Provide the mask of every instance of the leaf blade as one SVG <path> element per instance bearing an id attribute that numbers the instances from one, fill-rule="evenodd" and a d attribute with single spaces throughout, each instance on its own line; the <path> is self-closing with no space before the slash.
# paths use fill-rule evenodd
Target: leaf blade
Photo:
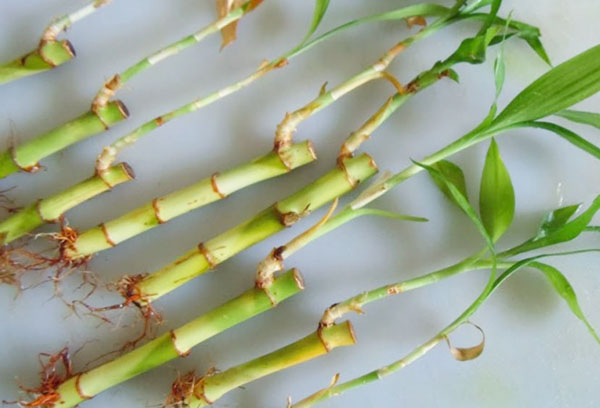
<path id="1" fill-rule="evenodd" d="M 487 153 L 481 180 L 479 203 L 480 207 L 480 213 L 482 221 L 493 241 L 497 241 L 501 237 L 511 224 L 514 217 L 515 205 L 515 200 L 514 189 L 508 172 L 501 158 L 497 144 L 493 138 Z"/>

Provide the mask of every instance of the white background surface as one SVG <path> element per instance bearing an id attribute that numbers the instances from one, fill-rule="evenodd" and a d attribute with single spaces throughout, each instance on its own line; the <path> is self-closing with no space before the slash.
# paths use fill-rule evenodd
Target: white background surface
<path id="1" fill-rule="evenodd" d="M 177 372 L 229 367 L 289 343 L 313 331 L 324 308 L 362 290 L 425 273 L 468 256 L 481 246 L 476 230 L 438 192 L 425 175 L 419 175 L 376 202 L 376 207 L 430 217 L 429 224 L 406 224 L 379 219 L 359 219 L 320 239 L 286 262 L 302 270 L 308 289 L 277 308 L 197 346 L 191 355 L 118 386 L 85 403 L 84 407 L 154 407 L 162 402 Z M 510 280 L 472 319 L 487 331 L 487 348 L 480 358 L 470 363 L 456 363 L 443 345 L 397 375 L 324 403 L 329 407 L 400 406 L 433 407 L 596 407 L 600 398 L 600 348 L 543 279 L 534 272 L 524 272 Z M 135 168 L 138 179 L 69 212 L 68 219 L 75 228 L 86 229 L 170 191 L 270 150 L 275 127 L 285 113 L 313 99 L 324 81 L 335 84 L 367 66 L 409 32 L 402 21 L 363 25 L 317 47 L 237 95 L 162 127 L 121 157 Z M 0 87 L 0 133 L 5 146 L 12 137 L 24 141 L 83 112 L 103 80 L 144 55 L 214 20 L 213 0 L 117 0 L 111 6 L 73 27 L 67 35 L 78 51 L 77 59 L 51 72 Z M 2 181 L 0 187 L 18 186 L 10 193 L 20 205 L 59 191 L 91 174 L 94 159 L 102 146 L 148 119 L 236 80 L 257 67 L 263 58 L 272 58 L 292 46 L 303 34 L 312 13 L 312 1 L 270 0 L 241 22 L 238 41 L 219 54 L 220 37 L 214 36 L 138 77 L 120 95 L 133 114 L 129 121 L 42 162 L 48 169 L 35 176 L 20 174 Z M 399 358 L 442 328 L 470 303 L 485 283 L 485 274 L 476 273 L 367 306 L 367 316 L 350 316 L 357 330 L 358 344 L 235 390 L 214 405 L 222 407 L 283 407 L 288 394 L 296 400 L 327 384 L 336 371 L 346 380 Z M 381 82 L 363 87 L 301 125 L 296 140 L 312 139 L 320 160 L 288 175 L 241 191 L 223 202 L 193 212 L 97 256 L 89 266 L 106 282 L 124 275 L 154 271 L 194 245 L 234 225 L 322 174 L 333 165 L 339 144 L 393 93 L 389 84 Z M 18 397 L 15 381 L 31 386 L 38 382 L 37 352 L 86 345 L 74 358 L 75 369 L 134 335 L 135 328 L 111 328 L 92 319 L 71 316 L 46 285 L 27 291 L 14 301 L 14 288 L 0 288 L 0 400 Z M 362 149 L 372 154 L 381 168 L 396 171 L 453 140 L 480 122 L 494 96 L 491 63 L 481 66 L 458 66 L 462 85 L 445 80 L 415 98 L 383 125 Z M 598 191 L 600 164 L 552 135 L 528 129 L 499 138 L 501 152 L 513 179 L 517 200 L 517 220 L 501 244 L 509 247 L 533 233 L 543 212 L 563 204 L 590 202 Z M 252 286 L 254 267 L 269 251 L 316 221 L 322 211 L 300 225 L 262 243 L 224 263 L 215 271 L 191 282 L 156 304 L 167 320 L 161 331 L 180 325 Z M 501 12 L 541 27 L 550 56 L 556 64 L 600 42 L 597 0 L 506 1 Z M 0 60 L 9 60 L 32 48 L 50 17 L 76 8 L 82 1 L 32 0 L 0 2 Z M 466 24 L 445 30 L 409 49 L 390 69 L 402 82 L 449 54 L 464 35 L 475 32 L 476 25 Z M 591 322 L 600 328 L 600 284 L 597 256 L 552 260 L 569 277 Z M 512 40 L 506 48 L 508 82 L 501 101 L 505 102 L 547 68 L 523 43 Z M 356 17 L 398 7 L 408 1 L 333 0 L 322 30 Z M 471 198 L 476 196 L 486 146 L 478 146 L 453 158 L 466 171 Z M 598 145 L 600 138 L 593 129 L 572 126 Z M 468 329 L 456 339 L 463 346 L 477 339 Z M 579 248 L 598 244 L 590 234 L 576 243 Z M 598 97 L 581 105 L 597 111 Z M 98 293 L 98 302 L 117 298 Z"/>

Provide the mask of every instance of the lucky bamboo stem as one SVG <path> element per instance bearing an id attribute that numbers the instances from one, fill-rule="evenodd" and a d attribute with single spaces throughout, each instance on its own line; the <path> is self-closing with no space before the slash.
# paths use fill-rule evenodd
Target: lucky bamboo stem
<path id="1" fill-rule="evenodd" d="M 457 20 L 458 11 L 441 7 L 435 11 L 443 16 L 433 24 L 397 44 L 388 51 L 370 67 L 329 91 L 322 90 L 318 97 L 303 107 L 286 116 L 284 120 L 278 125 L 275 140 L 276 150 L 285 161 L 285 150 L 292 145 L 292 135 L 301 122 L 345 95 L 368 82 L 380 78 L 385 78 L 393 81 L 396 86 L 401 87 L 385 70 L 398 54 L 417 41 L 430 35 Z M 182 106 L 174 111 L 159 116 L 148 122 L 104 148 L 97 160 L 96 169 L 100 172 L 107 168 L 115 161 L 118 154 L 124 149 L 132 145 L 149 132 L 169 121 L 178 117 L 202 108 L 244 88 L 262 77 L 267 73 L 277 68 L 284 66 L 295 56 L 300 54 L 304 48 L 300 45 L 272 60 L 264 63 L 254 72 L 242 80 Z M 419 6 L 402 8 L 407 18 L 412 17 L 419 11 Z M 334 34 L 339 28 L 335 28 L 329 31 Z M 329 33 L 325 33 L 322 37 L 327 37 Z M 309 43 L 305 49 L 311 48 Z"/>
<path id="2" fill-rule="evenodd" d="M 182 189 L 158 198 L 119 217 L 80 234 L 64 248 L 64 256 L 70 260 L 84 258 L 111 247 L 190 211 L 224 198 L 241 189 L 264 180 L 284 174 L 293 169 L 311 162 L 316 158 L 310 142 L 303 142 L 293 146 L 288 157 L 288 161 L 285 165 L 273 151 L 250 162 L 220 173 L 216 173 L 212 176 Z"/>
<path id="3" fill-rule="evenodd" d="M 302 278 L 296 270 L 290 270 L 276 279 L 269 296 L 261 289 L 253 288 L 179 328 L 166 333 L 128 353 L 98 367 L 75 375 L 60 385 L 52 395 L 52 406 L 62 408 L 73 407 L 107 389 L 159 366 L 173 359 L 186 356 L 193 347 L 233 326 L 272 308 L 278 303 L 300 292 L 303 288 Z"/>
<path id="4" fill-rule="evenodd" d="M 127 164 L 121 163 L 110 168 L 103 179 L 95 175 L 72 187 L 52 196 L 39 200 L 35 203 L 25 207 L 0 223 L 0 243 L 7 244 L 19 238 L 45 223 L 53 223 L 59 221 L 66 211 L 102 193 L 111 189 L 115 186 L 134 179 L 134 173 Z"/>
<path id="5" fill-rule="evenodd" d="M 36 171 L 39 167 L 39 161 L 48 156 L 73 144 L 107 129 L 114 124 L 124 119 L 128 116 L 125 106 L 119 101 L 110 102 L 116 91 L 137 75 L 161 61 L 198 42 L 233 22 L 238 20 L 256 6 L 256 0 L 249 0 L 239 7 L 230 11 L 227 15 L 210 24 L 204 28 L 165 47 L 136 63 L 113 77 L 104 84 L 92 102 L 91 110 L 80 116 L 51 131 L 12 148 L 0 154 L 0 179 L 20 170 L 30 172 Z"/>
<path id="6" fill-rule="evenodd" d="M 311 334 L 297 341 L 275 351 L 224 371 L 201 378 L 194 386 L 190 395 L 181 402 L 184 406 L 191 408 L 205 407 L 212 404 L 227 392 L 263 377 L 307 361 L 325 354 L 338 347 L 349 346 L 356 343 L 351 322 L 347 321 Z"/>
<path id="7" fill-rule="evenodd" d="M 459 317 L 437 334 L 426 342 L 416 348 L 400 360 L 343 383 L 330 386 L 317 392 L 295 404 L 290 408 L 309 408 L 334 396 L 337 396 L 349 390 L 381 379 L 405 367 L 424 355 L 442 341 L 446 340 L 451 333 L 463 324 L 474 314 L 483 303 L 493 288 L 494 279 L 493 275 L 483 292 Z"/>
<path id="8" fill-rule="evenodd" d="M 0 65 L 0 85 L 6 83 L 16 80 L 20 78 L 32 75 L 52 69 L 74 58 L 76 54 L 71 44 L 68 40 L 64 40 L 60 41 L 56 39 L 57 35 L 62 32 L 67 30 L 71 25 L 94 13 L 102 6 L 109 3 L 111 0 L 93 0 L 81 8 L 58 19 L 47 27 L 40 40 L 38 47 L 34 50 L 15 60 Z"/>
<path id="9" fill-rule="evenodd" d="M 250 219 L 227 231 L 199 245 L 165 267 L 137 282 L 131 290 L 146 302 L 150 302 L 168 293 L 197 276 L 204 273 L 232 256 L 293 224 L 314 210 L 355 188 L 358 184 L 376 173 L 376 165 L 370 156 L 365 154 L 348 159 L 343 162 L 344 167 L 334 169 L 304 188 L 260 212 Z"/>

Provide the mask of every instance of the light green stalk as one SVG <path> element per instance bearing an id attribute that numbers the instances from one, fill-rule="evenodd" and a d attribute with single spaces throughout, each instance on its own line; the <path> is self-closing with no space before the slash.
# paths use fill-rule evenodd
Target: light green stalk
<path id="1" fill-rule="evenodd" d="M 446 340 L 449 335 L 468 320 L 477 310 L 489 295 L 493 289 L 494 279 L 492 274 L 492 276 L 482 294 L 456 319 L 437 334 L 426 342 L 416 348 L 411 352 L 401 359 L 393 363 L 372 371 L 366 374 L 346 382 L 330 386 L 304 399 L 296 404 L 292 405 L 292 408 L 309 408 L 327 399 L 341 394 L 349 390 L 381 379 L 405 367 L 424 355 L 442 341 Z"/>
<path id="2" fill-rule="evenodd" d="M 79 234 L 64 250 L 64 257 L 69 260 L 75 260 L 87 257 L 103 250 L 107 249 L 183 214 L 228 196 L 241 189 L 264 180 L 284 174 L 293 169 L 311 162 L 316 158 L 310 142 L 304 142 L 295 145 L 290 149 L 287 164 L 283 163 L 275 152 L 271 152 L 252 161 L 221 173 L 216 173 L 212 176 L 182 189 L 158 198 L 119 217 Z"/>
<path id="3" fill-rule="evenodd" d="M 307 361 L 325 354 L 338 347 L 349 346 L 355 344 L 354 332 L 351 323 L 348 321 L 320 330 L 284 347 L 245 363 L 215 374 L 209 375 L 198 380 L 189 394 L 181 403 L 185 406 L 191 408 L 205 407 L 212 404 L 227 392 L 263 377 Z"/>
<path id="4" fill-rule="evenodd" d="M 59 221 L 66 211 L 118 185 L 133 179 L 134 175 L 130 167 L 126 163 L 121 163 L 110 168 L 103 179 L 95 175 L 76 185 L 59 193 L 43 199 L 21 209 L 5 220 L 0 223 L 0 243 L 5 244 L 12 242 L 45 223 L 51 223 Z"/>
<path id="5" fill-rule="evenodd" d="M 300 292 L 303 288 L 302 279 L 296 270 L 290 270 L 276 279 L 274 286 L 269 295 L 261 289 L 253 288 L 181 327 L 166 333 L 128 353 L 98 367 L 75 375 L 60 385 L 54 394 L 54 406 L 61 408 L 73 407 L 109 388 L 148 371 L 176 358 L 186 355 L 193 347 L 231 327 L 268 310 L 278 303 Z"/>
<path id="6" fill-rule="evenodd" d="M 159 62 L 200 41 L 239 19 L 253 9 L 254 0 L 249 0 L 239 7 L 230 11 L 227 15 L 210 24 L 204 28 L 161 49 L 114 76 L 104 84 L 93 101 L 91 110 L 53 130 L 28 141 L 0 154 L 0 179 L 21 170 L 32 172 L 39 168 L 38 162 L 42 159 L 75 143 L 107 129 L 112 125 L 126 118 L 127 112 L 124 105 L 120 101 L 110 102 L 116 91 L 133 78 Z M 114 109 L 114 104 L 120 108 L 118 114 L 106 112 Z"/>
<path id="7" fill-rule="evenodd" d="M 109 3 L 111 0 L 93 0 L 81 8 L 58 19 L 47 27 L 42 36 L 38 47 L 34 50 L 15 60 L 0 65 L 0 85 L 24 77 L 32 75 L 52 69 L 72 59 L 76 56 L 74 49 L 69 41 L 65 40 L 60 41 L 56 39 L 57 35 L 66 30 L 73 24 L 92 14 L 102 6 Z"/>
<path id="8" fill-rule="evenodd" d="M 95 112 L 87 112 L 79 117 L 41 136 L 0 153 L 0 179 L 18 171 L 35 172 L 40 168 L 38 161 L 42 158 L 59 151 L 91 135 L 105 130 L 109 127 L 127 118 L 128 112 L 125 106 L 119 101 L 114 101 L 99 109 Z"/>
<path id="9" fill-rule="evenodd" d="M 378 169 L 370 156 L 364 154 L 357 157 L 344 160 L 342 168 L 337 167 L 304 188 L 260 212 L 250 219 L 227 231 L 199 245 L 168 265 L 156 272 L 149 275 L 136 284 L 132 291 L 145 301 L 150 302 L 166 294 L 245 249 L 290 226 L 308 214 L 334 199 L 352 190 L 356 185 L 372 176 Z"/>

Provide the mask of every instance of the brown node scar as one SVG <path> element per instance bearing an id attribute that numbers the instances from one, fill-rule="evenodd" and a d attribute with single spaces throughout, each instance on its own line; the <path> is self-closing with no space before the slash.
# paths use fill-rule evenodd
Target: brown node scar
<path id="1" fill-rule="evenodd" d="M 110 128 L 104 121 L 99 113 L 99 109 L 104 108 L 110 100 L 121 87 L 122 85 L 120 80 L 120 76 L 117 74 L 105 82 L 105 83 L 98 93 L 94 99 L 92 103 L 91 109 L 96 115 L 103 123 L 106 129 Z"/>
<path id="2" fill-rule="evenodd" d="M 107 186 L 110 191 L 115 185 L 110 182 L 106 177 L 108 169 L 100 169 L 96 168 L 95 175 Z M 127 176 L 129 180 L 135 179 L 135 173 L 133 169 L 130 165 L 124 162 L 118 164 Z"/>
<path id="3" fill-rule="evenodd" d="M 345 160 L 350 157 L 351 157 L 352 153 L 348 150 L 343 150 L 344 154 L 340 153 L 340 155 L 337 160 L 338 169 L 339 168 L 344 172 L 346 179 L 351 187 L 353 189 L 354 189 L 358 186 L 359 182 L 360 181 L 352 177 L 347 168 L 345 164 Z"/>
<path id="4" fill-rule="evenodd" d="M 425 17 L 421 16 L 413 16 L 406 19 L 406 23 L 408 28 L 412 28 L 417 25 L 420 26 L 425 27 L 427 24 Z"/>
<path id="5" fill-rule="evenodd" d="M 218 262 L 206 247 L 203 242 L 198 245 L 198 251 L 203 255 L 210 267 L 211 268 L 215 268 L 218 264 Z"/>
<path id="6" fill-rule="evenodd" d="M 117 244 L 112 240 L 106 227 L 106 224 L 101 222 L 100 227 L 105 238 L 105 241 L 112 247 L 116 246 Z"/>
<path id="7" fill-rule="evenodd" d="M 222 199 L 226 197 L 228 196 L 220 190 L 218 186 L 217 179 L 217 178 L 219 174 L 220 173 L 216 172 L 212 174 L 211 179 L 211 186 L 213 191 Z"/>
<path id="8" fill-rule="evenodd" d="M 34 173 L 40 170 L 43 167 L 38 163 L 36 163 L 32 165 L 28 166 L 24 166 L 19 163 L 16 156 L 16 150 L 14 146 L 9 147 L 9 154 L 12 161 L 15 165 L 17 167 L 23 172 Z"/>
<path id="9" fill-rule="evenodd" d="M 75 388 L 77 392 L 78 395 L 84 400 L 91 399 L 92 397 L 93 396 L 86 395 L 83 391 L 80 384 L 81 378 L 83 374 L 84 373 L 80 373 L 76 376 L 75 381 Z"/>
<path id="10" fill-rule="evenodd" d="M 319 324 L 317 331 L 317 335 L 324 348 L 327 353 L 329 353 L 332 349 L 331 345 L 327 342 L 323 336 L 322 330 L 323 332 L 323 330 L 326 326 Z"/>
<path id="11" fill-rule="evenodd" d="M 152 200 L 152 205 L 155 217 L 159 224 L 162 224 L 167 222 L 167 220 L 163 219 L 160 214 L 159 198 L 156 198 Z"/>
<path id="12" fill-rule="evenodd" d="M 177 338 L 175 333 L 173 329 L 172 328 L 169 332 L 173 347 L 178 355 L 179 357 L 184 358 L 190 355 L 191 350 L 186 351 L 184 352 L 179 349 L 176 343 Z"/>

